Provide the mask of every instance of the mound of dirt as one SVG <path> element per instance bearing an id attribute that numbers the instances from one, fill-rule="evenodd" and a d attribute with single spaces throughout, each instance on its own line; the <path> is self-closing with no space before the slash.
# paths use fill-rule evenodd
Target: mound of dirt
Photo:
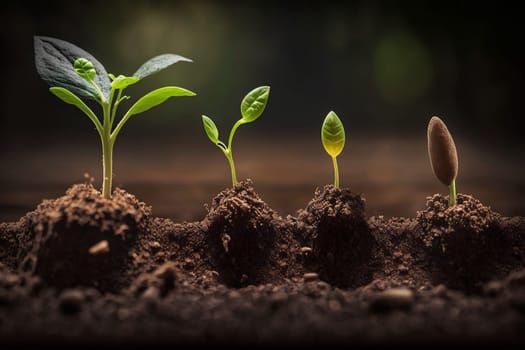
<path id="1" fill-rule="evenodd" d="M 116 291 L 129 282 L 128 265 L 134 262 L 129 253 L 137 238 L 146 228 L 151 209 L 132 195 L 121 189 L 116 188 L 111 199 L 104 199 L 99 192 L 90 184 L 78 184 L 68 189 L 65 195 L 53 200 L 45 200 L 33 211 L 28 213 L 18 224 L 24 228 L 18 235 L 17 247 L 23 257 L 18 266 L 21 270 L 33 272 L 42 278 L 43 282 L 60 289 L 75 286 L 93 286 L 102 291 Z"/>
<path id="2" fill-rule="evenodd" d="M 304 238 L 304 243 L 312 247 L 313 251 L 311 262 L 311 267 L 319 273 L 321 278 L 337 285 L 345 287 L 365 284 L 371 277 L 371 270 L 363 267 L 370 264 L 372 259 L 372 252 L 376 242 L 370 231 L 365 214 L 365 200 L 360 196 L 354 194 L 348 189 L 335 188 L 330 184 L 321 189 L 317 189 L 313 198 L 308 204 L 306 208 L 298 212 L 298 219 L 310 227 L 309 233 Z"/>

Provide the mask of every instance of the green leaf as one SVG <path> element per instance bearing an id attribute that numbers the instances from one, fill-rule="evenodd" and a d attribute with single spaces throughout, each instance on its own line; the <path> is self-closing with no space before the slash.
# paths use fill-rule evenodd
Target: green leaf
<path id="1" fill-rule="evenodd" d="M 343 125 L 341 121 L 338 117 L 334 111 L 329 112 L 324 121 L 322 127 L 321 135 L 322 143 L 326 151 L 329 155 L 333 157 L 337 157 L 342 151 L 344 147 L 345 141 L 345 133 Z"/>
<path id="2" fill-rule="evenodd" d="M 48 37 L 34 36 L 35 63 L 37 71 L 41 78 L 51 86 L 65 88 L 81 98 L 89 98 L 99 101 L 100 97 L 98 92 L 94 86 L 78 75 L 74 68 L 74 62 L 79 58 L 84 58 L 92 63 L 96 71 L 96 75 L 93 80 L 100 88 L 107 101 L 108 101 L 111 87 L 107 72 L 100 62 L 90 54 L 82 49 L 68 42 L 54 38 Z"/>
<path id="3" fill-rule="evenodd" d="M 64 102 L 71 105 L 75 106 L 83 112 L 94 122 L 97 127 L 97 131 L 101 132 L 101 126 L 99 121 L 94 113 L 80 98 L 70 91 L 64 88 L 60 87 L 52 87 L 48 90 Z"/>
<path id="4" fill-rule="evenodd" d="M 118 77 L 114 77 L 112 82 L 111 85 L 113 89 L 117 89 L 122 90 L 133 84 L 137 83 L 140 79 L 137 77 L 131 76 L 133 77 L 127 77 L 123 75 L 119 75 Z"/>
<path id="5" fill-rule="evenodd" d="M 158 56 L 154 57 L 143 64 L 133 75 L 134 76 L 140 79 L 144 78 L 168 67 L 178 62 L 183 61 L 188 62 L 192 62 L 192 60 L 179 55 L 171 54 L 163 54 Z"/>
<path id="6" fill-rule="evenodd" d="M 244 98 L 241 103 L 241 113 L 242 117 L 245 122 L 252 122 L 259 118 L 263 112 L 266 106 L 269 96 L 270 90 L 270 86 L 262 86 L 253 90 L 247 94 Z"/>
<path id="7" fill-rule="evenodd" d="M 195 93 L 185 89 L 178 87 L 164 87 L 155 90 L 145 95 L 141 98 L 131 107 L 127 113 L 129 116 L 141 113 L 150 109 L 162 103 L 171 97 L 186 96 L 195 96 Z"/>
<path id="8" fill-rule="evenodd" d="M 217 145 L 219 141 L 219 132 L 215 124 L 212 119 L 202 114 L 202 118 L 204 129 L 207 135 L 211 142 Z"/>

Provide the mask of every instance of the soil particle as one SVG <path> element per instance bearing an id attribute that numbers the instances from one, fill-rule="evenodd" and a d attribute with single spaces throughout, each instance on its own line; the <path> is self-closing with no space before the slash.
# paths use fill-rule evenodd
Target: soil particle
<path id="1" fill-rule="evenodd" d="M 59 306 L 61 311 L 65 314 L 76 314 L 80 312 L 85 299 L 84 295 L 81 290 L 75 289 L 65 289 L 60 293 L 59 297 Z"/>
<path id="2" fill-rule="evenodd" d="M 322 279 L 339 286 L 344 287 L 361 285 L 370 281 L 374 247 L 376 242 L 369 230 L 364 210 L 365 202 L 363 198 L 352 193 L 347 189 L 334 188 L 331 184 L 315 191 L 314 198 L 310 201 L 305 209 L 299 211 L 297 219 L 309 227 L 302 236 L 303 244 L 312 247 L 313 252 L 309 267 L 318 272 Z"/>
<path id="3" fill-rule="evenodd" d="M 137 238 L 145 229 L 151 209 L 127 192 L 117 188 L 110 200 L 102 198 L 100 193 L 90 184 L 78 184 L 70 188 L 65 195 L 53 200 L 44 200 L 33 212 L 29 212 L 19 223 L 26 224 L 28 230 L 19 234 L 18 248 L 27 255 L 18 264 L 19 269 L 32 271 L 42 278 L 45 283 L 60 289 L 75 286 L 93 286 L 105 291 L 116 291 L 129 282 L 130 278 L 126 273 L 129 264 L 134 263 L 128 256 Z M 110 249 L 111 254 L 102 254 Z"/>

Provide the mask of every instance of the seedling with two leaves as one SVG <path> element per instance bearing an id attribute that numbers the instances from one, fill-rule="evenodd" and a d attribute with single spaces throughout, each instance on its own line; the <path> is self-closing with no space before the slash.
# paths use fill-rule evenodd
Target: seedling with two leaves
<path id="1" fill-rule="evenodd" d="M 153 90 L 136 101 L 117 123 L 116 116 L 119 105 L 130 97 L 122 93 L 125 89 L 146 77 L 162 70 L 180 61 L 193 62 L 189 59 L 175 54 L 165 54 L 157 56 L 147 61 L 131 76 L 108 74 L 102 64 L 94 57 L 82 49 L 68 42 L 54 38 L 36 36 L 34 40 L 36 68 L 41 78 L 51 86 L 50 91 L 64 102 L 75 106 L 88 116 L 93 123 L 100 136 L 103 156 L 103 179 L 102 194 L 104 198 L 111 199 L 113 172 L 112 174 L 113 149 L 116 138 L 124 125 L 132 116 L 146 111 L 162 103 L 171 97 L 184 96 L 195 96 L 193 92 L 179 87 L 169 86 Z M 102 107 L 103 116 L 101 120 L 82 99 L 94 100 Z"/>
<path id="2" fill-rule="evenodd" d="M 219 147 L 227 159 L 229 163 L 231 170 L 232 185 L 234 186 L 238 183 L 236 173 L 232 151 L 232 143 L 235 132 L 239 126 L 252 122 L 259 118 L 262 114 L 267 104 L 270 92 L 270 86 L 261 86 L 248 93 L 244 98 L 241 103 L 240 109 L 242 118 L 237 121 L 233 126 L 230 132 L 227 145 L 223 142 L 219 140 L 219 132 L 215 124 L 212 119 L 204 115 L 202 115 L 203 126 L 206 134 L 212 143 Z"/>

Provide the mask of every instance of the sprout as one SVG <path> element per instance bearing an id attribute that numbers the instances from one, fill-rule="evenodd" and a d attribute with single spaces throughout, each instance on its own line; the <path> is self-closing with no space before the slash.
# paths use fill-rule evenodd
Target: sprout
<path id="1" fill-rule="evenodd" d="M 458 157 L 454 141 L 445 123 L 439 118 L 435 116 L 431 118 L 428 127 L 427 135 L 428 141 L 428 151 L 432 168 L 435 175 L 442 183 L 449 187 L 450 192 L 449 201 L 449 206 L 454 206 L 456 203 L 456 189 L 455 182 L 458 172 Z"/>
<path id="2" fill-rule="evenodd" d="M 147 94 L 134 103 L 115 126 L 117 109 L 122 102 L 131 97 L 123 95 L 124 89 L 145 77 L 164 69 L 180 61 L 192 62 L 188 59 L 174 54 L 166 54 L 154 57 L 145 63 L 130 77 L 121 75 L 117 77 L 107 73 L 104 67 L 92 55 L 72 44 L 58 39 L 46 37 L 35 37 L 35 61 L 37 70 L 42 79 L 51 85 L 50 91 L 64 102 L 75 106 L 87 115 L 93 123 L 101 138 L 103 159 L 103 179 L 102 194 L 104 198 L 111 199 L 112 185 L 112 176 L 113 149 L 116 138 L 123 126 L 131 116 L 144 112 L 162 103 L 170 97 L 181 96 L 194 96 L 194 92 L 178 87 L 169 86 L 157 89 Z M 81 98 L 96 100 L 102 108 L 103 116 L 100 120 Z"/>
<path id="3" fill-rule="evenodd" d="M 263 86 L 256 88 L 247 94 L 242 101 L 240 108 L 242 118 L 237 121 L 233 126 L 229 134 L 228 145 L 219 140 L 219 133 L 217 128 L 212 119 L 202 114 L 202 120 L 205 132 L 212 143 L 219 147 L 226 157 L 230 165 L 232 182 L 234 187 L 238 182 L 232 153 L 232 145 L 233 137 L 238 127 L 241 125 L 252 122 L 259 118 L 266 107 L 270 91 L 270 86 Z"/>
<path id="4" fill-rule="evenodd" d="M 334 111 L 330 111 L 323 122 L 321 134 L 322 143 L 326 152 L 332 157 L 334 170 L 334 187 L 339 189 L 339 172 L 338 168 L 337 157 L 343 150 L 345 143 L 345 131 L 342 123 Z"/>

